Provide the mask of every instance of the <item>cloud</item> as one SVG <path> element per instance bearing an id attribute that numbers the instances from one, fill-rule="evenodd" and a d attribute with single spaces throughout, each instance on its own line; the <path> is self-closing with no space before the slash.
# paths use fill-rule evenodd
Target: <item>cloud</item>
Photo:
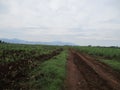
<path id="1" fill-rule="evenodd" d="M 94 40 L 99 40 L 97 41 L 101 42 L 101 40 L 106 40 L 111 41 L 109 40 L 116 41 L 114 40 L 120 41 L 120 10 L 119 12 L 120 7 L 120 5 L 119 7 L 120 1 L 118 0 L 90 0 L 92 1 L 86 0 L 0 0 L 0 37 L 13 38 L 17 38 L 29 40 L 40 41 L 52 41 L 57 40 L 75 42 L 73 43 L 81 44 L 85 41 L 84 40 L 91 40 L 92 44 Z M 84 42 L 90 44 L 86 41 Z"/>

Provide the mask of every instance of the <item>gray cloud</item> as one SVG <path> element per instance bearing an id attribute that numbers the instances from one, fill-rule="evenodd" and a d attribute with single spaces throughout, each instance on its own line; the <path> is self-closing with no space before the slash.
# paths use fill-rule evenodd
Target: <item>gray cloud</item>
<path id="1" fill-rule="evenodd" d="M 68 41 L 73 42 L 77 44 L 90 44 L 87 40 L 91 41 L 91 44 L 97 43 L 93 41 L 96 40 L 98 44 L 99 43 L 103 40 L 115 42 L 113 41 L 120 41 L 120 8 L 119 3 L 120 5 L 120 0 L 90 0 L 92 1 L 86 0 L 1 0 L 0 3 L 0 38 L 4 37 L 5 38 L 16 38 L 28 40 L 41 41 L 52 41 L 56 40 L 61 41 Z"/>

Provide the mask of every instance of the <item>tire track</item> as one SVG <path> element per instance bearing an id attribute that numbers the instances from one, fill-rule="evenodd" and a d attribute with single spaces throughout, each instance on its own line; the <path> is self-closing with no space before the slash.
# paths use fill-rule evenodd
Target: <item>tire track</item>
<path id="1" fill-rule="evenodd" d="M 66 89 L 69 90 L 120 90 L 120 80 L 119 82 L 114 74 L 114 71 L 110 68 L 99 62 L 98 62 L 92 58 L 88 56 L 84 55 L 81 54 L 73 50 L 70 50 L 69 56 L 67 62 L 67 72 L 66 85 Z"/>

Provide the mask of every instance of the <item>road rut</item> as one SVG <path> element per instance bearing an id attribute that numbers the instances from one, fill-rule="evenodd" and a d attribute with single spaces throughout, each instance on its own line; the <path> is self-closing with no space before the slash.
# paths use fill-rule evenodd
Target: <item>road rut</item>
<path id="1" fill-rule="evenodd" d="M 82 54 L 77 52 L 74 50 L 70 50 L 69 55 L 67 62 L 67 75 L 66 80 L 65 84 L 66 82 L 66 88 L 64 89 L 69 90 L 120 90 L 120 82 L 116 77 L 116 72 L 114 72 L 111 68 L 104 64 L 87 55 Z"/>

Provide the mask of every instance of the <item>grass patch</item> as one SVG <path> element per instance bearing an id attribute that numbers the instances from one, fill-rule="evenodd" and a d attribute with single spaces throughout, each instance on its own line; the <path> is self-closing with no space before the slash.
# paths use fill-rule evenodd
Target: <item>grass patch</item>
<path id="1" fill-rule="evenodd" d="M 99 60 L 107 64 L 115 70 L 119 71 L 120 73 L 120 61 L 114 60 L 105 60 L 101 59 L 103 60 Z"/>
<path id="2" fill-rule="evenodd" d="M 66 74 L 66 59 L 67 55 L 66 51 L 63 51 L 62 53 L 57 56 L 56 56 L 53 58 L 47 61 L 46 61 L 43 63 L 38 67 L 31 73 L 31 76 L 30 87 L 31 85 L 30 89 L 45 90 L 60 90 L 64 87 L 63 84 L 64 86 L 64 81 Z"/>

